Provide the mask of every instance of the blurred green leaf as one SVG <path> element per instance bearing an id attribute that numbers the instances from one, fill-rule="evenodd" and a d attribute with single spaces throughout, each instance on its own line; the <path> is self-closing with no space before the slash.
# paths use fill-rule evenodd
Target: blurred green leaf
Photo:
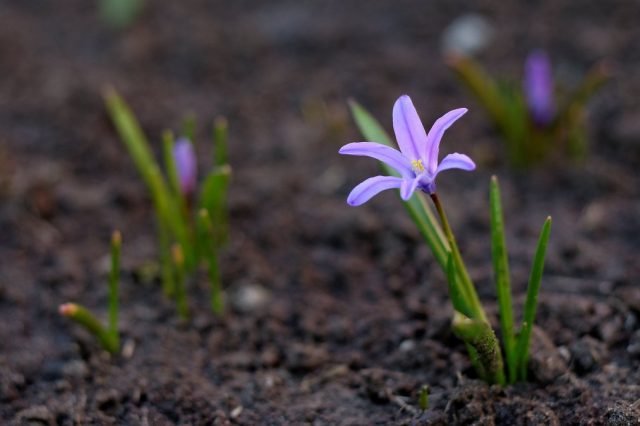
<path id="1" fill-rule="evenodd" d="M 135 20 L 143 9 L 144 1 L 142 0 L 100 0 L 100 14 L 104 22 L 105 22 L 112 27 L 120 30 L 130 26 Z"/>

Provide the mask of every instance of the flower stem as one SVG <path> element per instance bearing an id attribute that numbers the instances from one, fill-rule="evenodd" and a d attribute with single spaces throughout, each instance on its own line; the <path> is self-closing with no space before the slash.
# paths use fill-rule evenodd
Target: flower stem
<path id="1" fill-rule="evenodd" d="M 456 282 L 449 284 L 459 288 L 459 293 L 463 296 L 473 318 L 488 322 L 484 311 L 482 307 L 478 296 L 464 264 L 458 247 L 444 210 L 439 198 L 436 193 L 430 194 L 441 221 L 442 227 L 449 244 L 453 262 L 457 273 L 454 275 L 457 277 Z"/>

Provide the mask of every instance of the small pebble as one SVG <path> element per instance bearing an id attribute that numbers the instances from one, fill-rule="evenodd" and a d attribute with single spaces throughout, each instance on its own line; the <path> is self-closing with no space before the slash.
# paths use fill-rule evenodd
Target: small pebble
<path id="1" fill-rule="evenodd" d="M 29 423 L 30 424 L 37 424 L 54 425 L 54 416 L 46 406 L 42 405 L 37 405 L 25 409 L 21 411 L 16 415 L 16 419 L 19 424 Z"/>
<path id="2" fill-rule="evenodd" d="M 444 31 L 442 37 L 442 48 L 444 52 L 451 53 L 460 54 L 468 56 L 478 53 L 488 47 L 493 37 L 494 29 L 486 18 L 478 14 L 466 14 L 456 18 Z"/>
<path id="3" fill-rule="evenodd" d="M 261 285 L 247 283 L 249 284 L 243 284 L 237 287 L 231 294 L 230 303 L 238 311 L 242 313 L 249 313 L 261 309 L 267 304 L 270 299 L 270 293 Z"/>
<path id="4" fill-rule="evenodd" d="M 403 340 L 399 346 L 399 350 L 402 352 L 409 352 L 415 349 L 416 345 L 415 341 L 410 339 L 406 339 L 408 340 Z"/>

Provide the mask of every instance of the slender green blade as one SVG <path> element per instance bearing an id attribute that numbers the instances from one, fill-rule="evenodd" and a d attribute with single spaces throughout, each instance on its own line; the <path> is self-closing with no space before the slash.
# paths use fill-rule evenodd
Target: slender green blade
<path id="1" fill-rule="evenodd" d="M 228 120 L 224 117 L 217 117 L 214 122 L 213 132 L 214 152 L 214 164 L 219 167 L 229 164 L 228 161 Z"/>
<path id="2" fill-rule="evenodd" d="M 506 120 L 506 115 L 508 112 L 499 86 L 484 70 L 481 66 L 470 58 L 458 55 L 451 55 L 446 61 L 448 66 L 455 72 L 459 79 L 463 82 L 482 105 L 483 105 L 497 125 L 501 128 L 508 124 Z"/>
<path id="3" fill-rule="evenodd" d="M 538 297 L 544 266 L 546 250 L 551 228 L 551 217 L 548 217 L 544 223 L 541 231 L 536 250 L 530 275 L 524 309 L 523 322 L 517 341 L 516 354 L 518 366 L 518 375 L 520 380 L 526 381 L 530 342 L 531 335 L 536 313 Z"/>
<path id="4" fill-rule="evenodd" d="M 119 308 L 119 289 L 120 267 L 120 262 L 122 237 L 119 231 L 114 231 L 112 235 L 111 244 L 111 261 L 109 279 L 108 305 L 109 313 L 108 331 L 116 346 L 119 346 L 118 316 Z"/>
<path id="5" fill-rule="evenodd" d="M 154 192 L 161 192 L 165 185 L 149 144 L 132 112 L 128 106 L 113 89 L 106 91 L 105 98 L 107 107 L 113 122 L 122 140 L 129 152 L 139 172 L 149 187 Z"/>
<path id="6" fill-rule="evenodd" d="M 59 307 L 60 314 L 71 319 L 82 326 L 93 335 L 97 338 L 103 348 L 113 354 L 117 353 L 119 346 L 117 341 L 113 339 L 112 335 L 102 324 L 93 313 L 83 306 L 73 303 L 65 303 Z"/>
<path id="7" fill-rule="evenodd" d="M 177 308 L 179 315 L 185 321 L 189 315 L 189 310 L 186 289 L 186 282 L 184 256 L 181 246 L 178 244 L 174 244 L 171 249 L 172 258 L 175 267 L 176 279 L 175 281 L 176 285 L 176 289 L 175 296 Z"/>
<path id="8" fill-rule="evenodd" d="M 214 240 L 214 227 L 207 210 L 203 208 L 198 213 L 198 233 L 200 242 L 200 246 L 207 266 L 211 291 L 211 307 L 213 312 L 218 315 L 222 314 L 224 310 L 224 303 L 219 265 L 217 246 Z"/>
<path id="9" fill-rule="evenodd" d="M 433 253 L 436 260 L 443 270 L 446 271 L 449 245 L 444 235 L 432 210 L 426 202 L 425 197 L 421 194 L 416 192 L 409 200 L 404 203 L 411 217 L 414 221 Z M 360 131 L 367 140 L 381 143 L 393 147 L 393 143 L 387 134 L 377 121 L 364 108 L 354 101 L 350 101 L 349 104 L 355 121 Z M 381 163 L 383 170 L 390 175 L 398 176 L 397 172 L 392 168 L 385 164 Z"/>
<path id="10" fill-rule="evenodd" d="M 493 175 L 490 185 L 491 238 L 492 242 L 492 252 L 494 275 L 497 291 L 501 328 L 509 382 L 513 383 L 516 377 L 515 341 L 514 339 L 513 316 L 510 277 L 506 244 L 505 240 L 503 211 L 502 211 L 500 190 L 497 177 Z"/>
<path id="11" fill-rule="evenodd" d="M 165 169 L 168 177 L 169 184 L 174 195 L 180 194 L 179 180 L 174 155 L 174 136 L 172 132 L 167 130 L 163 134 L 163 157 Z"/>
<path id="12" fill-rule="evenodd" d="M 196 116 L 192 113 L 190 113 L 185 116 L 183 120 L 182 133 L 187 139 L 193 143 L 196 139 Z"/>
<path id="13" fill-rule="evenodd" d="M 159 246 L 161 269 L 162 289 L 166 297 L 173 298 L 176 294 L 175 270 L 171 253 L 171 239 L 169 233 L 169 231 L 166 226 L 162 221 L 158 221 L 157 227 Z"/>
<path id="14" fill-rule="evenodd" d="M 112 120 L 122 140 L 132 157 L 138 171 L 149 188 L 155 207 L 159 221 L 164 222 L 184 251 L 185 263 L 189 269 L 193 266 L 194 262 L 187 226 L 181 214 L 179 207 L 172 200 L 170 191 L 150 148 L 149 144 L 134 115 L 128 106 L 112 88 L 105 93 L 105 101 Z"/>
<path id="15" fill-rule="evenodd" d="M 231 168 L 227 165 L 216 167 L 204 180 L 200 197 L 200 208 L 206 209 L 214 230 L 213 236 L 216 247 L 223 245 L 228 239 L 227 197 L 231 174 Z"/>
<path id="16" fill-rule="evenodd" d="M 561 108 L 560 115 L 570 114 L 572 109 L 576 108 L 582 110 L 590 98 L 611 78 L 612 70 L 609 64 L 605 62 L 602 62 L 597 64 L 590 70 L 578 86 L 566 100 L 564 104 Z"/>

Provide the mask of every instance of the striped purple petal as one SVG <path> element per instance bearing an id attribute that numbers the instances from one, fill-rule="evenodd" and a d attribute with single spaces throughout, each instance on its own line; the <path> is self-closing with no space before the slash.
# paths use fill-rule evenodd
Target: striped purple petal
<path id="1" fill-rule="evenodd" d="M 191 195 L 195 190 L 197 182 L 197 163 L 195 154 L 192 143 L 185 138 L 181 138 L 176 141 L 173 150 L 173 155 L 179 184 L 182 194 L 187 195 Z"/>
<path id="2" fill-rule="evenodd" d="M 456 121 L 468 111 L 466 108 L 459 108 L 448 112 L 438 119 L 435 122 L 428 133 L 426 146 L 422 157 L 427 164 L 425 165 L 430 174 L 435 173 L 438 165 L 439 147 L 440 142 L 446 130 Z"/>
<path id="3" fill-rule="evenodd" d="M 445 156 L 438 166 L 437 165 L 436 174 L 442 171 L 450 169 L 459 169 L 467 171 L 471 171 L 475 169 L 475 164 L 468 155 L 457 153 L 452 153 Z"/>
<path id="4" fill-rule="evenodd" d="M 543 125 L 549 124 L 555 118 L 556 109 L 554 95 L 554 83 L 551 63 L 547 54 L 540 49 L 531 53 L 527 58 L 525 65 L 525 70 L 523 86 L 526 100 L 529 111 L 533 120 L 536 124 Z"/>
<path id="5" fill-rule="evenodd" d="M 403 155 L 412 161 L 421 159 L 420 153 L 427 142 L 427 136 L 424 127 L 412 102 L 409 96 L 403 94 L 395 103 L 393 109 L 393 127 L 398 145 Z"/>
<path id="6" fill-rule="evenodd" d="M 347 199 L 347 203 L 352 206 L 358 206 L 364 203 L 382 191 L 389 189 L 399 188 L 404 180 L 400 178 L 391 176 L 376 176 L 367 179 L 359 184 L 352 190 Z"/>
<path id="7" fill-rule="evenodd" d="M 342 147 L 339 151 L 340 154 L 348 155 L 365 156 L 373 158 L 383 162 L 393 168 L 404 177 L 413 177 L 414 175 L 412 171 L 410 161 L 398 151 L 392 148 L 382 144 L 373 142 L 356 142 L 354 143 L 350 143 Z"/>

